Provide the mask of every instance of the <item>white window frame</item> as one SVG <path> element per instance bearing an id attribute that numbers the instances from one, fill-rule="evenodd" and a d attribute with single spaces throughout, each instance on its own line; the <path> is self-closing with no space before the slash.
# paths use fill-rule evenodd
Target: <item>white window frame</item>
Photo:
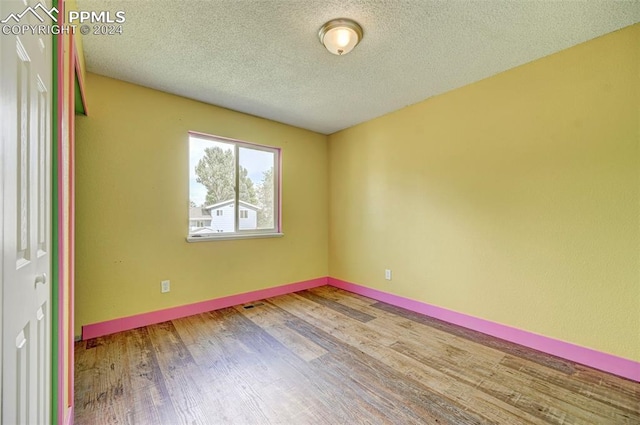
<path id="1" fill-rule="evenodd" d="M 282 227 L 281 176 L 282 152 L 281 148 L 257 144 L 239 140 L 192 131 L 188 131 L 188 135 L 202 139 L 206 139 L 217 142 L 233 145 L 235 164 L 235 191 L 234 204 L 235 208 L 234 232 L 217 233 L 213 233 L 198 235 L 190 235 L 190 229 L 187 238 L 187 242 L 199 242 L 225 240 L 279 237 L 285 236 L 282 232 Z M 239 228 L 240 222 L 239 177 L 240 163 L 239 149 L 242 148 L 265 151 L 274 154 L 274 177 L 274 228 L 266 229 L 248 229 L 244 230 Z"/>

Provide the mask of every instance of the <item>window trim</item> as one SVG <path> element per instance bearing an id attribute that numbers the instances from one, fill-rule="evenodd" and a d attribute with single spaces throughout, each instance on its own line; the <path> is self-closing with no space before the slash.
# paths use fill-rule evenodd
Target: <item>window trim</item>
<path id="1" fill-rule="evenodd" d="M 201 235 L 191 235 L 186 238 L 187 242 L 192 243 L 228 240 L 249 239 L 272 238 L 276 238 L 283 237 L 285 233 L 277 232 L 277 233 L 274 232 L 270 233 L 258 233 L 236 234 L 225 233 Z"/>
<path id="2" fill-rule="evenodd" d="M 232 233 L 214 233 L 199 235 L 191 235 L 188 229 L 187 242 L 199 242 L 217 240 L 248 239 L 258 238 L 281 237 L 285 235 L 282 232 L 282 181 L 281 177 L 282 163 L 282 149 L 278 147 L 268 146 L 236 139 L 194 131 L 188 131 L 188 142 L 191 137 L 212 140 L 210 141 L 232 144 L 234 148 L 235 170 L 235 184 L 236 188 L 234 201 L 235 217 L 235 231 Z M 274 227 L 269 229 L 247 229 L 243 230 L 239 228 L 240 223 L 239 192 L 239 163 L 240 161 L 239 150 L 242 146 L 248 149 L 259 150 L 275 154 L 274 163 Z"/>

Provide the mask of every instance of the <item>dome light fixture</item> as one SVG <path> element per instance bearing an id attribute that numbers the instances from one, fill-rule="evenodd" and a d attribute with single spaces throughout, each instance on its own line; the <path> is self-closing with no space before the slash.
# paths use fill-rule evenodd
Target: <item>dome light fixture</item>
<path id="1" fill-rule="evenodd" d="M 343 18 L 332 20 L 324 24 L 320 29 L 318 34 L 321 42 L 330 53 L 337 55 L 343 55 L 348 53 L 363 39 L 363 31 L 360 25 L 351 19 Z"/>

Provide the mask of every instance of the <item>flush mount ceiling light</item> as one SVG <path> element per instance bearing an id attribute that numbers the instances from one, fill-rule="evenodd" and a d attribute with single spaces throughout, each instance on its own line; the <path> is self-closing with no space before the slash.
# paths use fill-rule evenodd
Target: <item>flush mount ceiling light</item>
<path id="1" fill-rule="evenodd" d="M 363 38 L 363 31 L 360 25 L 351 19 L 342 18 L 332 20 L 326 23 L 320 28 L 319 33 L 320 41 L 328 51 L 336 55 L 343 55 L 350 52 Z"/>

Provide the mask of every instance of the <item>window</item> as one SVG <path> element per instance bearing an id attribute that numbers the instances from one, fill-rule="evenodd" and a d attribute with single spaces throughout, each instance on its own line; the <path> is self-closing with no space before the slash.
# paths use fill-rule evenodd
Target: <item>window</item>
<path id="1" fill-rule="evenodd" d="M 204 229 L 190 229 L 188 241 L 253 237 L 281 236 L 279 207 L 280 203 L 279 181 L 280 149 L 199 133 L 189 132 L 189 180 L 190 212 L 200 210 L 205 214 L 211 216 L 211 224 Z M 191 223 L 195 217 L 189 217 Z"/>

